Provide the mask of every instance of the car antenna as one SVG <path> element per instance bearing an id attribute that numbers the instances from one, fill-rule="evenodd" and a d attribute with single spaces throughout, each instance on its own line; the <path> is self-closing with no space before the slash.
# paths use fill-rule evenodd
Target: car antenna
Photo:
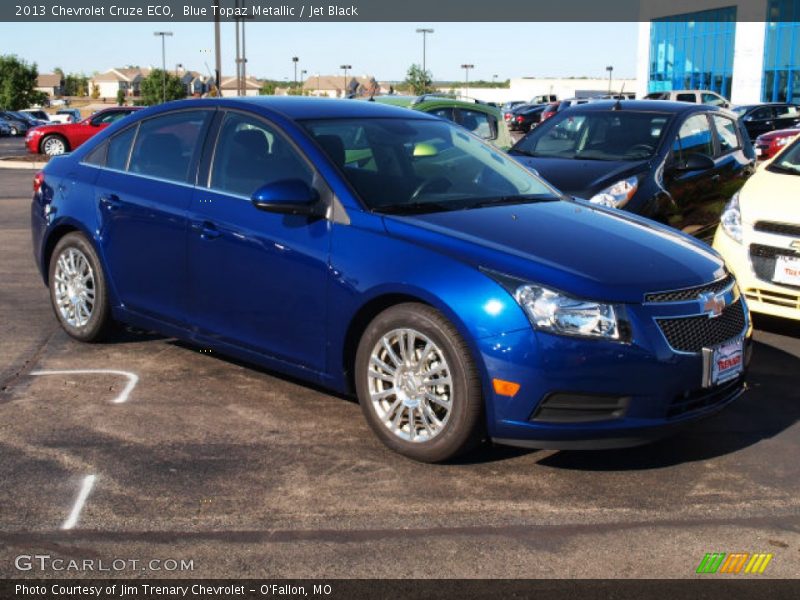
<path id="1" fill-rule="evenodd" d="M 624 96 L 623 97 L 624 92 L 625 82 L 623 81 L 620 92 L 617 98 L 617 102 L 615 104 L 612 108 L 612 110 L 616 111 L 622 109 L 621 100 Z"/>

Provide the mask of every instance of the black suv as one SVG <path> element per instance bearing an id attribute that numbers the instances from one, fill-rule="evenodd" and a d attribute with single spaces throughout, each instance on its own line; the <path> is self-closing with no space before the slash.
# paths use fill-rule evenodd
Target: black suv
<path id="1" fill-rule="evenodd" d="M 627 210 L 668 224 L 704 239 L 710 239 L 724 206 L 754 170 L 755 153 L 746 132 L 732 112 L 716 107 L 678 102 L 637 100 L 593 102 L 567 109 L 541 124 L 511 148 L 510 153 L 565 193 L 602 205 Z"/>
<path id="2" fill-rule="evenodd" d="M 760 135 L 771 131 L 797 127 L 800 123 L 800 106 L 792 104 L 780 103 L 766 103 L 761 104 L 736 106 L 733 110 L 740 118 L 751 140 L 755 140 Z"/>

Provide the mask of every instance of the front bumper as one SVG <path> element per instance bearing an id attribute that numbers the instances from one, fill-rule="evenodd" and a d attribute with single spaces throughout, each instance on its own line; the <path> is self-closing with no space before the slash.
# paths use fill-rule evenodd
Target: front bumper
<path id="1" fill-rule="evenodd" d="M 779 249 L 784 248 L 787 255 L 795 254 L 789 245 L 797 238 L 752 231 L 748 226 L 745 230 L 743 243 L 738 243 L 729 237 L 719 226 L 714 238 L 713 247 L 720 253 L 735 276 L 752 312 L 790 319 L 800 320 L 800 289 L 774 283 L 765 276 L 760 278 L 755 272 L 751 256 L 751 245 L 755 244 L 762 247 Z"/>
<path id="2" fill-rule="evenodd" d="M 680 426 L 717 412 L 740 396 L 745 389 L 745 375 L 751 352 L 751 326 L 746 304 L 739 298 L 744 315 L 744 326 L 732 339 L 743 338 L 745 372 L 736 378 L 716 385 L 708 385 L 707 373 L 708 361 L 703 352 L 681 352 L 671 347 L 656 319 L 677 318 L 686 307 L 686 303 L 645 304 L 626 308 L 632 335 L 630 343 L 569 338 L 527 329 L 480 340 L 480 354 L 490 382 L 494 378 L 519 383 L 519 391 L 514 397 L 502 396 L 490 389 L 487 410 L 489 435 L 495 441 L 506 444 L 540 448 L 568 449 L 579 448 L 604 448 L 634 446 L 668 435 Z"/>

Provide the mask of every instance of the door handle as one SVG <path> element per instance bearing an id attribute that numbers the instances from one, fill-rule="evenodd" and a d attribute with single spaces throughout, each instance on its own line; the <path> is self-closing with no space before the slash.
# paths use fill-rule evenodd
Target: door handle
<path id="1" fill-rule="evenodd" d="M 205 240 L 212 240 L 218 238 L 221 234 L 218 228 L 212 223 L 207 221 L 193 223 L 192 228 L 199 233 L 201 238 Z"/>
<path id="2" fill-rule="evenodd" d="M 101 206 L 105 207 L 109 211 L 117 210 L 120 206 L 121 202 L 120 198 L 115 194 L 108 194 L 106 195 L 101 195 L 100 200 Z"/>
<path id="3" fill-rule="evenodd" d="M 715 183 L 716 183 L 720 181 L 721 177 L 719 174 L 714 174 L 713 176 L 712 174 L 711 181 Z"/>

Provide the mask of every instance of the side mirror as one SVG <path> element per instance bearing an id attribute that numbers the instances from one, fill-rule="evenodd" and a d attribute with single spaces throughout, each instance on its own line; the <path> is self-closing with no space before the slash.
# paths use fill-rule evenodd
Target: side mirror
<path id="1" fill-rule="evenodd" d="M 251 197 L 252 204 L 259 210 L 282 214 L 316 216 L 322 216 L 323 212 L 318 193 L 302 180 L 296 179 L 288 179 L 267 184 L 259 188 Z"/>
<path id="2" fill-rule="evenodd" d="M 683 163 L 679 164 L 675 167 L 675 170 L 684 172 L 689 171 L 699 171 L 711 169 L 715 166 L 714 160 L 710 157 L 701 153 L 695 153 L 690 155 Z"/>

